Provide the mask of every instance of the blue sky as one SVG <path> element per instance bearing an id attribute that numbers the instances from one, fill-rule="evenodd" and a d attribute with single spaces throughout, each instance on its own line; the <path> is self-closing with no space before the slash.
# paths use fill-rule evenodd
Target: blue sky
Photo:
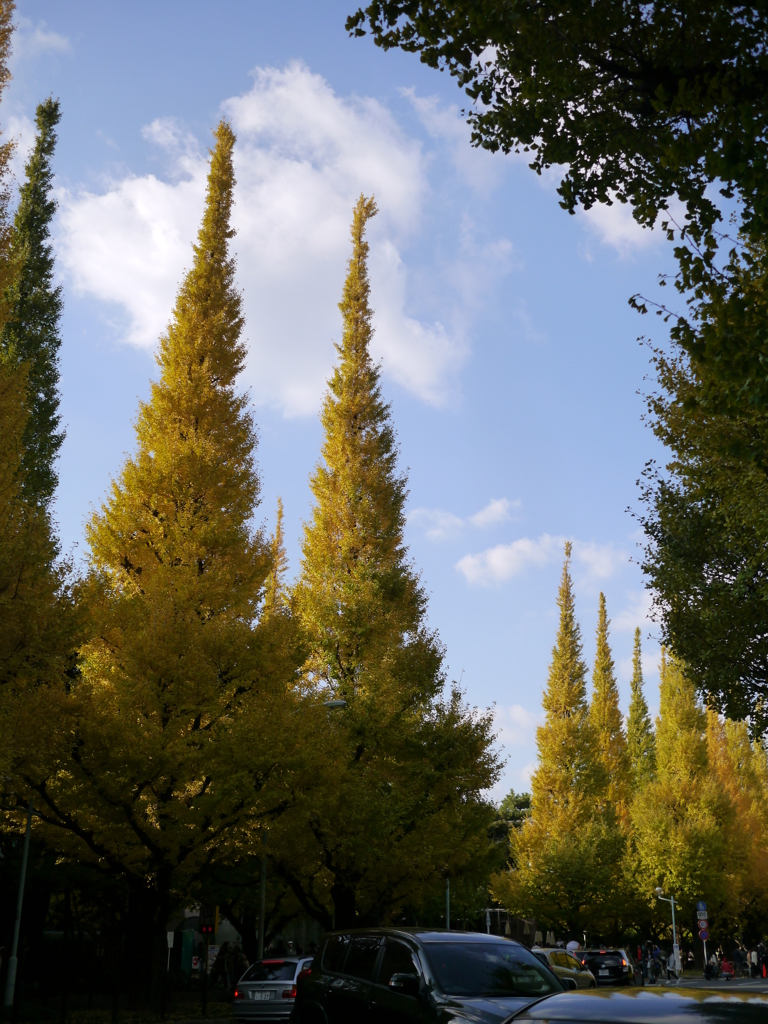
<path id="1" fill-rule="evenodd" d="M 129 5 L 19 0 L 12 83 L 2 105 L 3 130 L 19 138 L 19 162 L 30 140 L 36 103 L 50 94 L 61 98 L 63 114 L 55 163 L 59 210 L 55 230 L 57 266 L 64 288 L 62 409 L 67 435 L 61 458 L 57 513 L 63 544 L 84 554 L 83 524 L 133 445 L 132 422 L 154 372 L 153 347 L 167 320 L 200 217 L 210 129 L 226 114 L 238 132 L 236 241 L 250 352 L 246 374 L 260 430 L 261 520 L 271 526 L 278 495 L 284 500 L 291 567 L 298 567 L 301 524 L 311 510 L 308 478 L 319 454 L 318 407 L 333 359 L 352 205 L 361 191 L 375 194 L 381 211 L 371 227 L 371 278 L 377 330 L 375 346 L 410 482 L 408 544 L 430 598 L 430 621 L 445 642 L 450 678 L 459 679 L 471 704 L 495 707 L 507 765 L 495 795 L 524 787 L 535 756 L 534 734 L 556 625 L 555 601 L 565 537 L 574 540 L 574 579 L 587 660 L 593 657 L 598 593 L 606 593 L 615 658 L 626 711 L 633 630 L 642 626 L 649 703 L 657 706 L 658 652 L 639 565 L 636 482 L 647 459 L 664 457 L 641 417 L 650 354 L 636 339 L 646 331 L 663 343 L 662 322 L 638 316 L 626 303 L 633 292 L 655 295 L 657 274 L 671 270 L 671 255 L 659 232 L 640 231 L 620 205 L 569 217 L 556 202 L 557 173 L 537 178 L 522 159 L 473 151 L 460 112 L 464 99 L 450 78 L 424 67 L 414 55 L 380 52 L 367 40 L 348 40 L 343 25 L 354 1 L 250 0 L 135 2 Z"/>

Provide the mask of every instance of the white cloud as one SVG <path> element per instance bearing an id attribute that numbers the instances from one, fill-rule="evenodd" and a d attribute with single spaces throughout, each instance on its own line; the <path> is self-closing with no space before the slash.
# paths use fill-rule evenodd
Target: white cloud
<path id="1" fill-rule="evenodd" d="M 12 42 L 12 64 L 19 60 L 36 57 L 46 53 L 69 53 L 72 49 L 71 42 L 67 37 L 48 29 L 44 21 L 40 21 L 36 24 L 24 17 L 18 19 Z"/>
<path id="2" fill-rule="evenodd" d="M 537 726 L 543 721 L 543 712 L 533 713 L 519 704 L 508 706 L 495 707 L 494 712 L 494 726 L 498 740 L 508 746 L 531 746 L 535 741 L 535 734 Z"/>
<path id="3" fill-rule="evenodd" d="M 544 534 L 536 540 L 522 538 L 507 544 L 498 545 L 478 554 L 469 554 L 460 559 L 456 566 L 470 584 L 483 585 L 502 582 L 510 579 L 532 565 L 546 565 L 551 561 L 556 552 L 562 552 L 562 539 Z"/>
<path id="4" fill-rule="evenodd" d="M 564 537 L 543 534 L 537 539 L 521 538 L 510 543 L 497 545 L 477 554 L 467 554 L 455 566 L 470 584 L 486 586 L 507 581 L 532 566 L 543 566 L 563 557 Z M 573 558 L 576 565 L 584 568 L 589 581 L 602 580 L 611 576 L 627 561 L 626 555 L 611 544 L 600 545 L 594 542 L 573 541 Z"/>
<path id="5" fill-rule="evenodd" d="M 585 566 L 589 577 L 594 581 L 607 579 L 614 575 L 618 568 L 628 563 L 628 557 L 626 553 L 610 544 L 598 544 L 594 542 L 583 542 L 575 541 L 573 547 L 573 553 L 575 561 Z"/>
<path id="6" fill-rule="evenodd" d="M 653 598 L 651 591 L 644 589 L 630 594 L 629 593 L 627 606 L 612 620 L 613 629 L 619 632 L 634 631 L 638 626 L 642 628 L 650 622 L 650 614 Z"/>
<path id="7" fill-rule="evenodd" d="M 662 214 L 653 228 L 644 228 L 632 217 L 632 205 L 615 200 L 611 205 L 597 204 L 588 210 L 580 212 L 590 230 L 602 244 L 608 245 L 615 249 L 621 257 L 625 257 L 636 251 L 644 250 L 662 243 L 665 237 L 659 225 L 666 220 L 667 215 Z M 669 210 L 675 222 L 682 224 L 685 217 L 685 206 L 677 200 L 671 200 Z"/>
<path id="8" fill-rule="evenodd" d="M 17 182 L 21 183 L 24 176 L 25 165 L 34 142 L 36 130 L 34 123 L 26 116 L 18 117 L 13 115 L 8 118 L 6 138 L 15 140 L 16 146 L 11 161 L 11 170 Z"/>
<path id="9" fill-rule="evenodd" d="M 427 537 L 432 540 L 443 540 L 457 535 L 464 528 L 465 521 L 452 513 L 438 509 L 416 508 L 408 516 L 409 522 L 422 527 Z"/>
<path id="10" fill-rule="evenodd" d="M 506 521 L 510 518 L 512 510 L 520 506 L 520 500 L 511 501 L 507 498 L 492 499 L 485 507 L 467 518 L 462 518 L 448 511 L 437 509 L 417 508 L 409 514 L 409 522 L 422 527 L 427 537 L 432 540 L 442 540 L 457 536 L 467 525 L 482 528 Z"/>
<path id="11" fill-rule="evenodd" d="M 370 227 L 372 296 L 377 330 L 372 348 L 387 375 L 429 403 L 445 403 L 455 390 L 456 373 L 467 357 L 468 346 L 460 315 L 429 323 L 413 317 L 408 310 L 408 273 L 401 254 L 402 245 L 416 230 L 429 189 L 426 157 L 419 142 L 404 135 L 388 110 L 372 98 L 339 98 L 323 78 L 296 62 L 283 69 L 256 69 L 252 90 L 221 105 L 238 135 L 235 159 L 238 182 L 234 215 L 239 281 L 243 289 L 250 354 L 245 377 L 256 402 L 280 407 L 288 416 L 314 413 L 334 358 L 332 343 L 341 333 L 337 305 L 348 255 L 350 210 L 360 193 L 375 194 L 381 212 Z M 62 194 L 58 242 L 62 263 L 76 290 L 121 307 L 126 318 L 125 341 L 150 348 L 166 326 L 201 215 L 206 173 L 205 156 L 194 140 L 172 120 L 161 119 L 144 129 L 145 137 L 165 150 L 173 164 L 169 182 L 152 175 L 109 181 L 101 194 L 86 191 Z"/>
<path id="12" fill-rule="evenodd" d="M 471 129 L 456 105 L 443 106 L 437 96 L 423 97 L 417 96 L 413 88 L 401 89 L 401 94 L 409 100 L 419 119 L 431 137 L 447 144 L 451 159 L 460 178 L 474 189 L 486 191 L 497 185 L 504 171 L 505 159 L 499 154 L 494 154 L 485 149 L 471 146 Z"/>
<path id="13" fill-rule="evenodd" d="M 482 509 L 468 519 L 474 525 L 480 527 L 485 527 L 506 521 L 510 518 L 512 509 L 520 506 L 520 501 L 511 502 L 508 498 L 503 498 L 499 499 L 493 499 Z"/>

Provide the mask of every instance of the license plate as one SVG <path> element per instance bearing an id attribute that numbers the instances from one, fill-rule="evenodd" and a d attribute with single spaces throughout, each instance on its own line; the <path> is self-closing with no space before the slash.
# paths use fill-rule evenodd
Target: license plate
<path id="1" fill-rule="evenodd" d="M 599 972 L 599 976 L 607 976 L 611 973 L 608 969 L 600 969 Z"/>
<path id="2" fill-rule="evenodd" d="M 256 1000 L 269 1000 L 273 994 L 270 991 L 251 991 L 251 999 Z"/>

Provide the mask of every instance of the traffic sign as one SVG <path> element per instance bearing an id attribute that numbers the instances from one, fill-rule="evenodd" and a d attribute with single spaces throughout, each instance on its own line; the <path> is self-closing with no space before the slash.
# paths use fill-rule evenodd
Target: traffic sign
<path id="1" fill-rule="evenodd" d="M 709 913 L 705 910 L 701 911 L 697 911 L 697 918 L 700 920 L 706 920 Z"/>
<path id="2" fill-rule="evenodd" d="M 697 911 L 706 911 L 707 907 L 705 902 L 701 901 L 697 902 L 696 907 Z"/>
<path id="3" fill-rule="evenodd" d="M 698 927 L 700 931 L 709 929 L 708 928 L 708 921 L 705 919 L 698 921 Z"/>
<path id="4" fill-rule="evenodd" d="M 709 934 L 707 930 L 702 930 L 699 934 L 700 939 L 705 942 L 709 939 Z"/>

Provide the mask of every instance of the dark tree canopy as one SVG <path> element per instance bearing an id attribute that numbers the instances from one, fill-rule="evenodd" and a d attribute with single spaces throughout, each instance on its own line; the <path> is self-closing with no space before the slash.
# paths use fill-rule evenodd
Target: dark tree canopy
<path id="1" fill-rule="evenodd" d="M 688 293 L 726 287 L 730 278 L 714 270 L 720 218 L 717 189 L 740 202 L 743 233 L 752 241 L 766 233 L 768 212 L 768 3 L 739 4 L 721 0 L 671 0 L 667 3 L 620 0 L 374 0 L 347 20 L 347 29 L 356 36 L 370 32 L 379 46 L 417 52 L 425 64 L 449 71 L 475 104 L 467 116 L 473 128 L 473 143 L 493 150 L 529 152 L 534 170 L 562 165 L 561 206 L 570 211 L 598 203 L 629 202 L 638 223 L 652 225 L 675 195 L 687 205 L 686 244 L 678 245 L 679 289 Z M 768 407 L 768 349 L 763 330 L 735 336 L 728 323 L 704 335 L 684 319 L 678 323 L 680 341 L 689 352 L 729 380 L 737 393 L 730 398 Z M 735 295 L 729 305 L 738 322 L 743 316 L 743 305 Z"/>

